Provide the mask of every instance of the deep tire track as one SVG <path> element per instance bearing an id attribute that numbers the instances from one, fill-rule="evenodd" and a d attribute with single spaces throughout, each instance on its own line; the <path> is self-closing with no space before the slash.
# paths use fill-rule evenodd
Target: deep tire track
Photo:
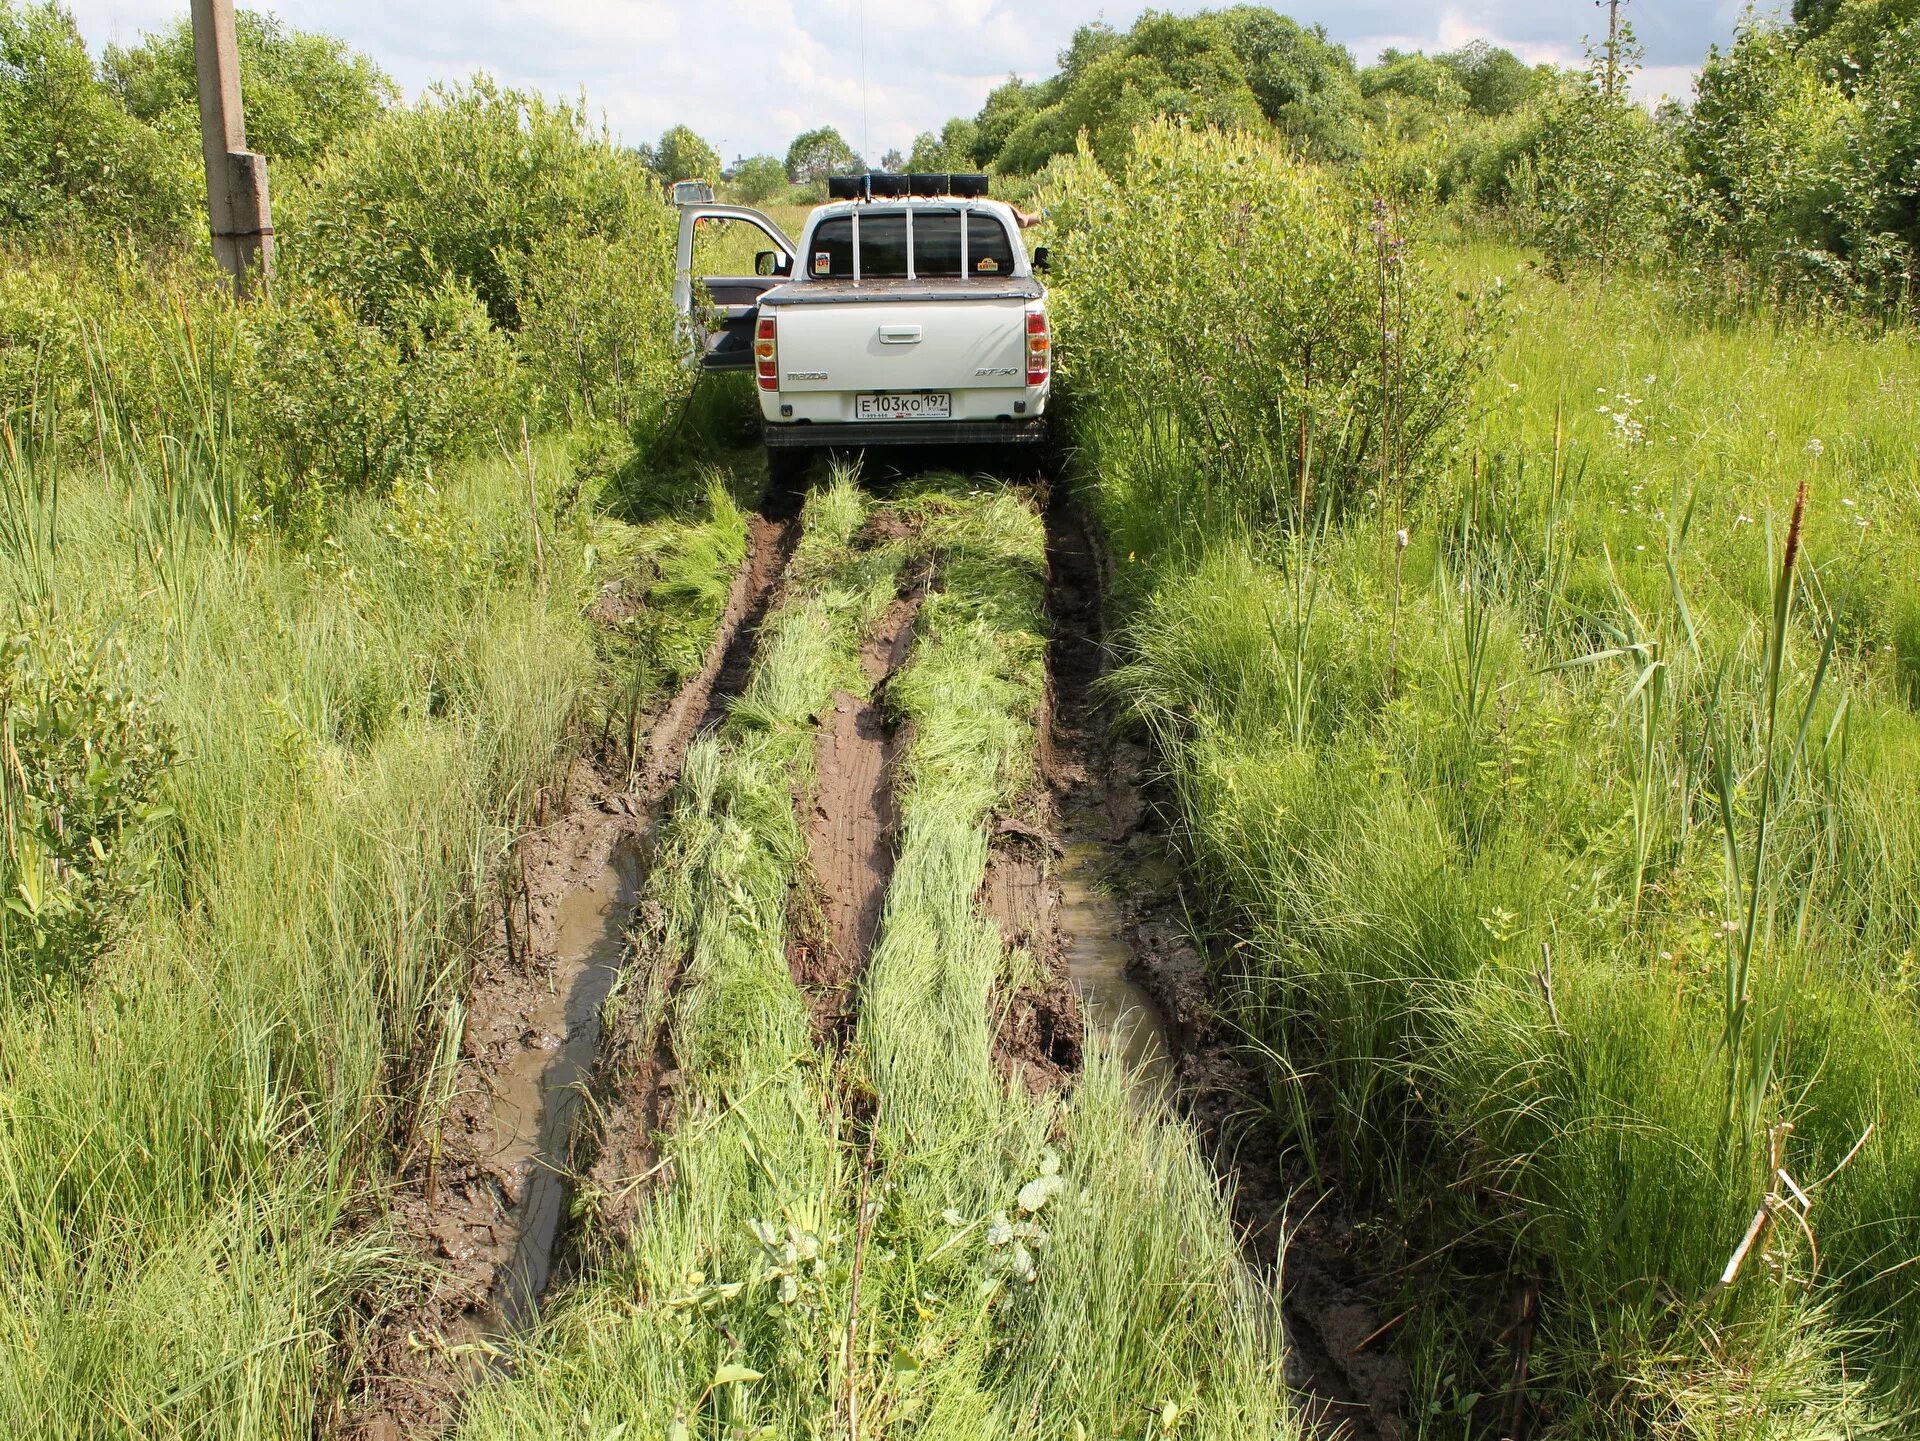
<path id="1" fill-rule="evenodd" d="M 482 1368 L 487 1335 L 535 1306 L 551 1283 L 570 1275 L 578 1263 L 567 1215 L 575 1176 L 591 1175 L 599 1195 L 611 1167 L 630 1177 L 650 1165 L 652 1136 L 668 1122 L 674 1070 L 664 1037 L 599 1031 L 599 1016 L 567 1016 L 567 1037 L 549 1034 L 554 960 L 568 898 L 612 866 L 617 851 L 643 847 L 653 813 L 675 782 L 689 744 L 745 685 L 766 616 L 797 541 L 796 517 L 749 516 L 749 547 L 702 667 L 650 721 L 629 788 L 627 759 L 609 752 L 575 758 L 559 786 L 543 792 L 535 805 L 536 828 L 521 838 L 501 873 L 501 896 L 490 906 L 485 942 L 464 998 L 466 1021 L 452 1107 L 438 1137 L 413 1145 L 389 1208 L 402 1249 L 432 1267 L 427 1292 L 377 1314 L 345 1340 L 366 1360 L 356 1378 L 356 1393 L 334 1416 L 331 1431 L 373 1441 L 441 1435 L 452 1424 L 465 1389 Z M 555 1154 L 532 1157 L 505 1171 L 492 1159 L 493 1105 L 506 1071 L 531 1050 L 560 1052 L 571 1038 L 592 1047 L 586 1106 L 577 1091 L 567 1096 Z M 553 1227 L 544 1245 L 524 1235 L 518 1222 L 533 1189 L 542 1193 L 543 1226 Z M 597 1218 L 616 1236 L 623 1216 L 601 1198 Z M 630 895 L 610 921 L 620 927 L 629 919 Z M 536 1294 L 508 1298 L 502 1290 L 517 1284 Z M 669 994 L 677 977 L 651 978 Z"/>
<path id="2" fill-rule="evenodd" d="M 1041 762 L 1059 814 L 1106 848 L 1107 870 L 1124 881 L 1123 929 L 1132 953 L 1128 975 L 1152 997 L 1165 1017 L 1179 1107 L 1193 1125 L 1228 1197 L 1248 1261 L 1261 1275 L 1280 1278 L 1290 1385 L 1314 1434 L 1329 1441 L 1399 1441 L 1405 1432 L 1408 1372 L 1386 1339 L 1373 1339 L 1386 1317 L 1337 1182 L 1317 1189 L 1289 1151 L 1269 1109 L 1256 1099 L 1270 1091 L 1220 1012 L 1212 966 L 1188 938 L 1189 900 L 1206 912 L 1170 832 L 1171 802 L 1151 796 L 1153 760 L 1145 740 L 1116 732 L 1101 695 L 1111 656 L 1104 632 L 1101 599 L 1108 590 L 1104 551 L 1063 485 L 1055 485 L 1047 501 L 1050 708 L 1041 738 Z"/>

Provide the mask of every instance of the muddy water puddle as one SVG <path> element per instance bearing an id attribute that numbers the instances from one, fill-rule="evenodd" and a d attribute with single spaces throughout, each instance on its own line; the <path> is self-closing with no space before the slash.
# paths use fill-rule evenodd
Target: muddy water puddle
<path id="1" fill-rule="evenodd" d="M 1135 1077 L 1136 1095 L 1163 1094 L 1173 1079 L 1165 1021 L 1149 993 L 1127 975 L 1133 954 L 1126 939 L 1120 905 L 1113 889 L 1119 880 L 1109 848 L 1100 842 L 1074 837 L 1069 830 L 1053 871 L 1061 892 L 1057 921 L 1062 955 L 1069 977 L 1080 994 L 1090 1028 L 1113 1035 L 1120 1054 Z"/>
<path id="2" fill-rule="evenodd" d="M 637 900 L 646 861 L 647 839 L 637 836 L 620 842 L 597 874 L 589 873 L 560 903 L 551 986 L 529 1023 L 532 1040 L 498 1075 L 493 1100 L 494 1135 L 488 1167 L 498 1176 L 520 1178 L 520 1192 L 509 1218 L 514 1233 L 512 1253 L 497 1275 L 490 1308 L 476 1329 L 495 1336 L 524 1328 L 534 1320 L 550 1278 L 573 1187 L 567 1172 L 568 1151 L 601 1035 L 600 1012 L 618 975 L 625 947 L 624 932 Z"/>

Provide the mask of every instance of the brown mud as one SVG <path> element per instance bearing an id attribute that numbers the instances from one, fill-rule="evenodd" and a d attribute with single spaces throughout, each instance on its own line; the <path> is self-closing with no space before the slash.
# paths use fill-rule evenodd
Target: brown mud
<path id="1" fill-rule="evenodd" d="M 1042 743 L 1042 767 L 1058 817 L 1059 949 L 1094 1021 L 1121 1025 L 1122 1047 L 1148 1086 L 1164 1082 L 1198 1134 L 1229 1196 L 1249 1261 L 1281 1282 L 1289 1382 L 1316 1437 L 1354 1441 L 1399 1441 L 1407 1434 L 1408 1372 L 1393 1350 L 1394 1327 L 1378 1303 L 1393 1257 L 1378 1237 L 1364 1237 L 1335 1180 L 1317 1187 L 1272 1118 L 1272 1083 L 1254 1063 L 1217 1004 L 1214 978 L 1220 970 L 1193 940 L 1188 914 L 1207 910 L 1172 839 L 1172 806 L 1156 791 L 1153 754 L 1143 740 L 1116 729 L 1096 699 L 1108 659 L 1102 627 L 1103 553 L 1078 508 L 1057 489 L 1047 506 L 1051 695 L 1087 698 L 1083 704 L 1056 705 Z"/>
<path id="2" fill-rule="evenodd" d="M 670 1063 L 622 1067 L 619 1086 L 608 1096 L 600 1014 L 626 956 L 625 932 L 641 888 L 651 816 L 675 780 L 688 744 L 745 680 L 757 632 L 792 548 L 796 523 L 755 516 L 750 520 L 750 544 L 704 665 L 649 723 L 639 756 L 578 756 L 534 802 L 535 827 L 519 838 L 500 870 L 500 895 L 487 909 L 467 988 L 459 1060 L 442 1118 L 415 1137 L 387 1201 L 389 1227 L 404 1255 L 417 1259 L 416 1284 L 400 1304 L 384 1307 L 351 1342 L 365 1359 L 357 1389 L 328 1430 L 368 1441 L 437 1436 L 449 1428 L 466 1385 L 496 1359 L 492 1339 L 530 1322 L 563 1254 L 582 1116 L 611 1107 L 635 1119 L 644 1145 L 671 1082 Z"/>
<path id="3" fill-rule="evenodd" d="M 843 1040 L 851 1024 L 855 985 L 878 932 L 887 887 L 894 865 L 898 818 L 891 779 L 904 736 L 890 728 L 885 711 L 885 682 L 905 661 L 926 582 L 912 573 L 903 575 L 899 594 L 861 649 L 860 664 L 869 685 L 864 697 L 839 688 L 815 732 L 815 770 L 812 797 L 803 799 L 813 904 L 819 924 L 803 927 L 788 949 L 795 981 L 807 999 L 818 1035 Z"/>

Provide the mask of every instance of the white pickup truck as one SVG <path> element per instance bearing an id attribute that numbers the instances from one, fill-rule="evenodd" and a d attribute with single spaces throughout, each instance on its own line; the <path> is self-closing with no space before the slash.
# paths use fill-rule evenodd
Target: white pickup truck
<path id="1" fill-rule="evenodd" d="M 797 246 L 766 216 L 750 209 L 699 202 L 682 205 L 674 299 L 703 369 L 754 371 L 770 470 L 789 472 L 819 448 L 875 445 L 1036 443 L 1044 440 L 1052 371 L 1052 335 L 1038 270 L 1046 267 L 1045 247 L 1028 257 L 1013 208 L 985 197 L 984 177 L 874 175 L 835 179 L 835 200 L 812 211 Z M 695 241 L 703 226 L 758 229 L 771 247 L 758 253 L 753 276 L 695 276 Z"/>

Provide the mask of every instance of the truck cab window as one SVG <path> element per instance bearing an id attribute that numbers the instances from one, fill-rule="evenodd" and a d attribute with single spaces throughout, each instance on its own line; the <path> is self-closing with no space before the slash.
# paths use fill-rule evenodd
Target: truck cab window
<path id="1" fill-rule="evenodd" d="M 807 248 L 809 253 L 803 257 L 805 275 L 820 279 L 851 279 L 854 274 L 852 224 L 851 217 L 841 216 L 825 220 L 816 226 Z"/>
<path id="2" fill-rule="evenodd" d="M 1012 243 L 1005 226 L 993 215 L 975 212 L 968 215 L 967 274 L 976 277 L 1009 276 L 1015 271 Z"/>
<path id="3" fill-rule="evenodd" d="M 905 278 L 908 274 L 907 255 L 907 220 L 904 213 L 896 211 L 864 214 L 860 217 L 860 253 L 862 278 L 870 280 Z"/>
<path id="4" fill-rule="evenodd" d="M 922 278 L 958 278 L 963 274 L 961 257 L 960 213 L 956 210 L 918 210 L 913 216 L 915 273 Z"/>

